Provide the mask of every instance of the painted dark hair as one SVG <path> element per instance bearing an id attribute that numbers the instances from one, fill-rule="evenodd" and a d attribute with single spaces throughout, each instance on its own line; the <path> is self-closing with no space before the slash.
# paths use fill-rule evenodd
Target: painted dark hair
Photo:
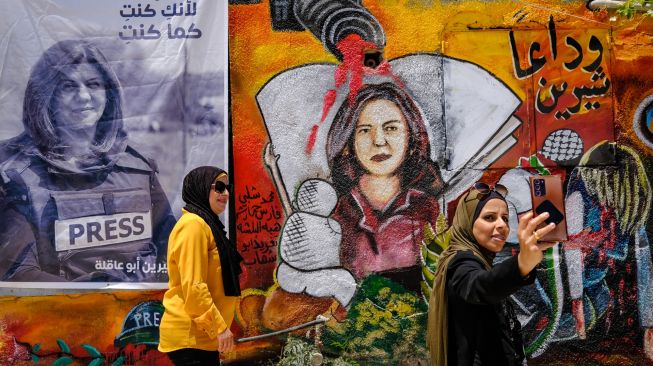
<path id="1" fill-rule="evenodd" d="M 123 127 L 122 116 L 122 100 L 119 81 L 104 55 L 95 45 L 83 40 L 68 40 L 58 42 L 45 51 L 32 69 L 25 93 L 23 108 L 23 123 L 26 133 L 44 157 L 56 158 L 61 142 L 56 132 L 52 106 L 54 97 L 60 85 L 66 69 L 72 66 L 82 64 L 92 64 L 102 76 L 106 93 L 106 104 L 103 114 L 98 122 L 95 137 L 91 148 L 93 155 L 101 155 L 109 152 L 116 143 L 126 137 Z"/>
<path id="2" fill-rule="evenodd" d="M 635 235 L 638 230 L 646 225 L 649 219 L 653 196 L 653 191 L 641 158 L 634 149 L 628 146 L 606 141 L 601 141 L 587 151 L 582 157 L 578 167 L 574 168 L 569 179 L 567 196 L 580 189 L 582 183 L 586 189 L 591 199 L 597 204 L 614 210 L 615 216 L 619 222 L 619 230 L 621 234 Z M 618 166 L 607 166 L 603 165 L 614 155 Z"/>
<path id="3" fill-rule="evenodd" d="M 369 84 L 360 90 L 352 107 L 345 99 L 336 115 L 327 138 L 327 149 L 326 154 L 334 185 L 339 195 L 347 194 L 365 172 L 354 154 L 354 139 L 357 122 L 364 107 L 370 102 L 376 100 L 388 100 L 398 107 L 406 120 L 409 132 L 408 151 L 400 169 L 400 174 L 402 181 L 402 188 L 413 187 L 435 195 L 441 191 L 443 184 L 438 165 L 430 157 L 431 150 L 425 125 L 421 112 L 408 93 L 393 83 Z"/>

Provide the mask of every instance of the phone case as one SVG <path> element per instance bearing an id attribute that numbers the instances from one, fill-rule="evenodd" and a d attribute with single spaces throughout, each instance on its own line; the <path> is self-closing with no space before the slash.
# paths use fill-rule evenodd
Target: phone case
<path id="1" fill-rule="evenodd" d="M 546 176 L 529 176 L 532 206 L 536 216 L 547 211 L 550 215 L 548 219 L 537 228 L 543 227 L 552 222 L 557 225 L 554 230 L 541 237 L 540 241 L 566 241 L 568 238 L 564 204 L 564 200 L 561 177 L 556 175 L 550 175 Z"/>

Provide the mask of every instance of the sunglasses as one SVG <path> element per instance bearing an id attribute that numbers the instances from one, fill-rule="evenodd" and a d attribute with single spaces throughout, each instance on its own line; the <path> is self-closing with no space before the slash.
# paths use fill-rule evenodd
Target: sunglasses
<path id="1" fill-rule="evenodd" d="M 504 185 L 498 184 L 494 185 L 494 187 L 482 182 L 476 182 L 473 187 L 477 191 L 478 191 L 482 198 L 488 195 L 492 192 L 495 192 L 505 199 L 508 193 L 508 189 Z"/>
<path id="2" fill-rule="evenodd" d="M 211 184 L 211 188 L 216 192 L 221 194 L 225 194 L 227 192 L 231 191 L 232 187 L 232 185 L 231 184 L 227 184 L 221 181 L 214 182 L 216 183 Z"/>

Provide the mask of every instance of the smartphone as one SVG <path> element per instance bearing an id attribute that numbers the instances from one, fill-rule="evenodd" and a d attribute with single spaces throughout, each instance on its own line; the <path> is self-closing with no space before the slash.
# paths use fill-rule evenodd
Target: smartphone
<path id="1" fill-rule="evenodd" d="M 566 241 L 568 238 L 564 204 L 564 200 L 561 177 L 557 175 L 549 175 L 545 176 L 529 176 L 531 194 L 531 198 L 534 216 L 547 212 L 549 213 L 549 217 L 538 228 L 544 227 L 552 222 L 556 224 L 555 229 L 540 238 L 540 241 Z"/>

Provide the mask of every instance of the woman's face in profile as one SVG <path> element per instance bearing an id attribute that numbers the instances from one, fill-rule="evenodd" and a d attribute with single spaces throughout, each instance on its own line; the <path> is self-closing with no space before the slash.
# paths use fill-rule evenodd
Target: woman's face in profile
<path id="1" fill-rule="evenodd" d="M 210 206 L 212 211 L 217 215 L 221 214 L 225 209 L 229 199 L 229 193 L 228 188 L 221 192 L 217 192 L 214 185 L 213 185 L 209 195 L 209 200 Z M 220 174 L 216 179 L 215 183 L 221 182 L 228 186 L 229 179 L 227 174 Z"/>
<path id="2" fill-rule="evenodd" d="M 63 72 L 63 76 L 54 94 L 52 106 L 54 114 L 54 119 L 58 127 L 66 127 L 76 129 L 89 127 L 93 127 L 100 119 L 104 111 L 106 103 L 106 93 L 104 80 L 102 76 L 95 66 L 87 63 L 82 63 L 69 68 Z"/>
<path id="3" fill-rule="evenodd" d="M 502 249 L 506 241 L 510 231 L 508 222 L 508 207 L 505 201 L 498 199 L 490 199 L 483 207 L 480 212 L 477 219 L 473 222 L 473 234 L 478 244 L 483 247 L 492 252 L 497 253 Z"/>
<path id="4" fill-rule="evenodd" d="M 356 126 L 354 142 L 354 148 L 357 159 L 368 174 L 382 176 L 393 175 L 402 164 L 406 155 L 409 139 L 408 127 L 404 116 L 399 108 L 393 102 L 383 99 L 377 99 L 367 103 L 362 110 Z"/>

